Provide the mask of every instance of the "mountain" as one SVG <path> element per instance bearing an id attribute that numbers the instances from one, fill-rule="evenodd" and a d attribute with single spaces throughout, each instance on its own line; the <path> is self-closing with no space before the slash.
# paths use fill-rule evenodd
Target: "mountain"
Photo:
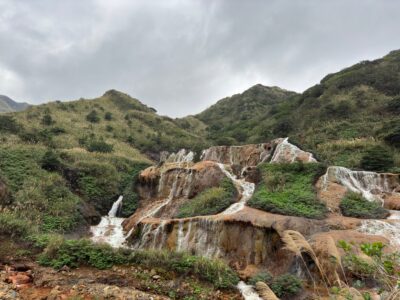
<path id="1" fill-rule="evenodd" d="M 0 95 L 0 113 L 6 112 L 10 112 L 19 111 L 23 110 L 29 106 L 29 104 L 16 102 L 10 98 L 6 96 L 2 95 Z"/>
<path id="2" fill-rule="evenodd" d="M 400 143 L 400 50 L 391 52 L 383 58 L 371 61 L 364 61 L 336 73 L 330 74 L 323 78 L 320 83 L 308 89 L 301 94 L 283 91 L 278 88 L 267 88 L 258 85 L 240 94 L 221 100 L 195 117 L 205 123 L 209 138 L 213 143 L 240 144 L 260 142 L 282 136 L 290 136 L 296 142 L 319 155 L 326 163 L 342 165 L 349 167 L 359 167 L 361 158 L 364 152 L 371 147 L 381 146 L 392 152 L 396 160 L 396 165 L 400 165 L 400 156 L 398 148 Z M 276 98 L 271 99 L 271 90 L 281 91 Z"/>
<path id="3" fill-rule="evenodd" d="M 261 119 L 267 114 L 274 110 L 276 106 L 286 101 L 297 94 L 277 87 L 269 87 L 258 84 L 239 94 L 237 94 L 220 100 L 209 108 L 194 117 L 200 120 L 208 126 L 208 138 L 214 141 L 218 144 L 230 144 L 259 141 L 253 136 L 262 135 L 262 133 L 255 133 L 253 129 L 257 125 L 255 121 Z"/>

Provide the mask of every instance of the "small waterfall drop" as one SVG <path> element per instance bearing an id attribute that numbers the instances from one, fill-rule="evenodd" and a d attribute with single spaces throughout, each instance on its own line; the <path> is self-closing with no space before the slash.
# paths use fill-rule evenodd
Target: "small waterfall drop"
<path id="1" fill-rule="evenodd" d="M 254 286 L 249 285 L 242 281 L 240 281 L 237 286 L 237 287 L 245 300 L 262 300 L 262 299 L 255 291 L 253 287 Z"/>
<path id="2" fill-rule="evenodd" d="M 108 213 L 108 216 L 112 218 L 112 217 L 116 217 L 117 214 L 122 204 L 123 196 L 119 196 L 119 198 L 113 203 L 112 207 Z"/>
<path id="3" fill-rule="evenodd" d="M 325 173 L 322 180 L 323 188 L 326 190 L 330 180 L 334 181 L 344 186 L 349 190 L 353 192 L 361 194 L 363 197 L 369 201 L 378 201 L 383 203 L 383 198 L 378 194 L 386 192 L 389 193 L 393 192 L 390 188 L 389 182 L 387 178 L 386 174 L 381 174 L 373 172 L 365 171 L 353 171 L 349 169 L 342 167 L 336 166 L 332 166 L 327 169 L 326 175 Z"/>
<path id="4" fill-rule="evenodd" d="M 218 163 L 218 165 L 222 172 L 229 178 L 234 182 L 234 184 L 238 189 L 241 194 L 240 199 L 235 203 L 230 206 L 225 210 L 221 213 L 224 214 L 233 214 L 243 209 L 246 203 L 252 196 L 254 192 L 255 188 L 255 184 L 250 182 L 246 182 L 244 178 L 240 179 L 237 179 L 235 175 L 231 174 L 225 167 L 223 163 Z"/>
<path id="5" fill-rule="evenodd" d="M 116 217 L 118 211 L 121 207 L 123 198 L 123 196 L 120 196 L 117 201 L 114 202 L 107 216 L 103 216 L 99 224 L 95 226 L 90 226 L 90 231 L 92 234 L 91 240 L 97 243 L 106 243 L 110 245 L 115 248 L 124 246 L 125 240 L 126 238 L 123 230 L 122 223 L 125 219 L 123 218 Z"/>
<path id="6" fill-rule="evenodd" d="M 167 163 L 188 163 L 193 161 L 195 153 L 191 151 L 186 151 L 186 149 L 182 149 L 175 153 L 171 153 L 169 157 L 166 160 Z"/>
<path id="7" fill-rule="evenodd" d="M 362 221 L 361 225 L 358 229 L 358 231 L 364 233 L 374 235 L 379 235 L 384 237 L 388 239 L 393 246 L 400 247 L 400 224 L 398 220 L 394 218 L 394 220 L 390 222 L 381 220 L 366 220 Z"/>

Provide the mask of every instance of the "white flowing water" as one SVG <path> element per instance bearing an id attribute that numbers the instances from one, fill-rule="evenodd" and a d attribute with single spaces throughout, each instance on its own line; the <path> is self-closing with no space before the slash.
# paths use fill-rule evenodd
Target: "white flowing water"
<path id="1" fill-rule="evenodd" d="M 391 221 L 391 222 L 380 220 L 363 220 L 360 227 L 358 230 L 360 232 L 373 235 L 379 235 L 384 237 L 388 239 L 391 245 L 396 247 L 400 247 L 400 221 Z"/>
<path id="2" fill-rule="evenodd" d="M 183 163 L 192 162 L 194 158 L 195 153 L 191 151 L 188 151 L 188 153 L 185 149 L 181 149 L 176 153 L 171 153 L 169 157 L 167 158 L 166 162 L 171 163 Z"/>
<path id="3" fill-rule="evenodd" d="M 373 172 L 365 171 L 353 171 L 349 169 L 342 167 L 332 166 L 328 168 L 326 173 L 323 177 L 323 188 L 327 190 L 328 181 L 333 181 L 338 183 L 344 186 L 349 190 L 353 192 L 361 194 L 363 197 L 369 201 L 378 201 L 383 203 L 383 199 L 380 194 L 381 193 L 385 192 L 389 193 L 393 192 L 390 187 L 388 179 L 386 174 L 381 174 Z"/>
<path id="4" fill-rule="evenodd" d="M 92 234 L 91 240 L 97 243 L 106 243 L 110 245 L 115 248 L 124 246 L 125 240 L 126 238 L 123 230 L 122 223 L 125 219 L 116 217 L 118 211 L 121 207 L 123 198 L 124 197 L 120 196 L 117 201 L 114 202 L 107 216 L 103 216 L 99 224 L 95 226 L 90 226 L 90 231 Z"/>
<path id="5" fill-rule="evenodd" d="M 248 200 L 251 198 L 254 192 L 255 188 L 255 184 L 250 182 L 246 182 L 244 178 L 240 179 L 237 179 L 235 175 L 231 174 L 225 167 L 223 163 L 218 163 L 218 165 L 222 172 L 229 178 L 234 182 L 234 184 L 238 189 L 241 195 L 238 201 L 230 206 L 221 213 L 224 214 L 233 214 L 243 209 Z"/>
<path id="6" fill-rule="evenodd" d="M 262 300 L 258 294 L 255 291 L 253 287 L 254 286 L 248 285 L 242 281 L 240 281 L 237 286 L 242 295 L 245 300 Z"/>
<path id="7" fill-rule="evenodd" d="M 289 163 L 295 162 L 298 157 L 301 156 L 308 155 L 308 159 L 307 162 L 317 162 L 317 160 L 313 157 L 312 153 L 309 153 L 302 150 L 288 141 L 289 138 L 287 137 L 277 145 L 273 155 L 270 162 L 272 163 L 287 162 L 291 162 Z"/>

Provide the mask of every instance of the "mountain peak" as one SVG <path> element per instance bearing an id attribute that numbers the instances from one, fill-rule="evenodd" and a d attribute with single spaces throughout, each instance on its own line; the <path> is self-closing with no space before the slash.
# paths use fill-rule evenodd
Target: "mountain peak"
<path id="1" fill-rule="evenodd" d="M 25 103 L 20 103 L 15 101 L 9 97 L 4 95 L 0 95 L 0 113 L 9 112 L 19 111 L 23 110 L 29 106 L 29 104 Z"/>

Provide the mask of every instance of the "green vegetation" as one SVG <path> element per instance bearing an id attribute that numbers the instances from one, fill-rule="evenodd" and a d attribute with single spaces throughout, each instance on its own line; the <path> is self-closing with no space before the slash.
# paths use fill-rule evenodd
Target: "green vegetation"
<path id="1" fill-rule="evenodd" d="M 253 129 L 257 126 L 258 119 L 274 110 L 275 107 L 296 93 L 288 91 L 275 87 L 267 87 L 259 84 L 252 87 L 241 94 L 234 95 L 223 99 L 201 113 L 195 116 L 197 118 L 208 125 L 207 130 L 207 134 L 209 139 L 213 140 L 216 144 L 223 145 L 240 144 L 254 141 L 254 134 L 259 134 L 259 132 L 255 133 Z M 268 137 L 260 132 L 263 136 L 257 137 L 263 139 Z M 268 119 L 264 119 L 263 123 L 268 122 Z"/>
<path id="2" fill-rule="evenodd" d="M 265 283 L 269 285 L 271 284 L 273 280 L 273 277 L 269 272 L 265 271 L 267 272 L 262 272 L 258 273 L 250 278 L 248 281 L 248 283 L 255 286 L 256 283 L 260 281 Z"/>
<path id="3" fill-rule="evenodd" d="M 363 243 L 359 245 L 351 245 L 341 240 L 338 246 L 345 251 L 345 255 L 342 260 L 342 263 L 347 273 L 350 274 L 353 281 L 353 285 L 357 284 L 362 286 L 368 284 L 372 286 L 378 285 L 380 289 L 388 291 L 389 293 L 397 290 L 399 280 L 400 256 L 400 252 L 384 252 L 385 245 L 380 242 L 367 243 Z M 362 255 L 358 254 L 362 251 Z"/>
<path id="4" fill-rule="evenodd" d="M 363 169 L 371 171 L 382 172 L 389 171 L 394 165 L 394 160 L 393 156 L 389 151 L 384 148 L 380 146 L 376 146 L 367 150 L 361 159 L 360 165 Z"/>
<path id="5" fill-rule="evenodd" d="M 221 182 L 220 187 L 215 187 L 209 188 L 205 190 L 179 207 L 176 217 L 183 218 L 204 215 L 211 215 L 216 214 L 221 212 L 227 208 L 234 203 L 237 193 L 236 189 L 231 179 L 225 177 Z"/>
<path id="6" fill-rule="evenodd" d="M 262 182 L 258 185 L 255 193 L 248 203 L 249 206 L 270 212 L 287 215 L 300 216 L 310 218 L 323 218 L 326 211 L 326 207 L 317 200 L 315 191 L 313 185 L 318 177 L 324 173 L 325 167 L 320 164 L 310 164 L 295 163 L 291 164 L 261 164 L 259 168 L 263 178 Z"/>
<path id="7" fill-rule="evenodd" d="M 374 202 L 369 201 L 363 198 L 362 195 L 355 193 L 349 193 L 341 200 L 340 207 L 341 211 L 344 216 L 352 217 L 370 219 L 368 218 L 375 219 L 381 219 L 385 218 L 390 214 L 387 210 L 382 207 L 380 203 Z"/>
<path id="8" fill-rule="evenodd" d="M 67 232 L 74 231 L 80 226 L 92 223 L 92 215 L 84 207 L 94 207 L 99 214 L 105 214 L 119 195 L 130 192 L 131 197 L 127 199 L 128 203 L 137 197 L 133 187 L 132 174 L 148 166 L 148 163 L 135 161 L 127 158 L 105 154 L 94 154 L 86 152 L 62 150 L 51 150 L 39 145 L 18 145 L 1 145 L 0 150 L 0 176 L 8 189 L 9 197 L 0 204 L 7 209 L 0 213 L 0 217 L 6 225 L 10 223 L 10 214 L 15 222 L 13 226 L 24 225 L 29 233 L 48 232 Z M 10 226 L 5 225 L 3 234 L 14 235 L 11 231 L 7 230 Z M 17 235 L 23 238 L 23 233 Z"/>
<path id="9" fill-rule="evenodd" d="M 65 265 L 72 267 L 77 267 L 81 265 L 87 265 L 102 269 L 110 268 L 114 265 L 125 265 L 129 264 L 145 266 L 151 268 L 162 268 L 170 272 L 176 272 L 177 274 L 192 275 L 197 276 L 201 279 L 210 282 L 217 288 L 232 288 L 239 280 L 235 272 L 222 262 L 217 260 L 212 260 L 202 257 L 198 257 L 182 253 L 166 251 L 135 251 L 124 249 L 120 249 L 116 250 L 107 245 L 94 244 L 88 240 L 65 240 L 62 238 L 55 237 L 47 239 L 40 239 L 39 244 L 42 246 L 46 245 L 45 251 L 39 256 L 39 263 L 56 268 L 60 268 Z"/>
<path id="10" fill-rule="evenodd" d="M 285 298 L 288 297 L 292 297 L 297 294 L 302 290 L 302 284 L 301 280 L 297 277 L 293 275 L 289 274 L 283 274 L 274 278 L 269 272 L 260 272 L 249 279 L 248 284 L 254 285 L 258 282 L 263 282 L 267 284 L 275 294 L 276 296 Z"/>
<path id="11" fill-rule="evenodd" d="M 274 279 L 271 285 L 271 288 L 274 293 L 279 297 L 293 296 L 299 293 L 302 289 L 302 284 L 300 280 L 300 279 L 293 275 L 289 274 L 285 274 L 279 276 L 275 278 Z"/>
<path id="12" fill-rule="evenodd" d="M 339 165 L 351 168 L 360 168 L 362 158 L 367 150 L 375 146 L 389 145 L 388 151 L 394 156 L 394 166 L 400 166 L 400 153 L 398 147 L 400 122 L 399 117 L 400 98 L 398 92 L 400 88 L 400 50 L 392 52 L 383 58 L 373 61 L 365 61 L 336 73 L 327 76 L 318 84 L 310 88 L 301 94 L 284 91 L 277 88 L 270 88 L 259 85 L 253 87 L 242 93 L 221 100 L 195 117 L 206 124 L 207 136 L 214 144 L 240 144 L 264 142 L 277 137 L 290 136 L 292 141 L 296 141 L 306 149 L 318 154 L 318 157 L 328 165 Z"/>

